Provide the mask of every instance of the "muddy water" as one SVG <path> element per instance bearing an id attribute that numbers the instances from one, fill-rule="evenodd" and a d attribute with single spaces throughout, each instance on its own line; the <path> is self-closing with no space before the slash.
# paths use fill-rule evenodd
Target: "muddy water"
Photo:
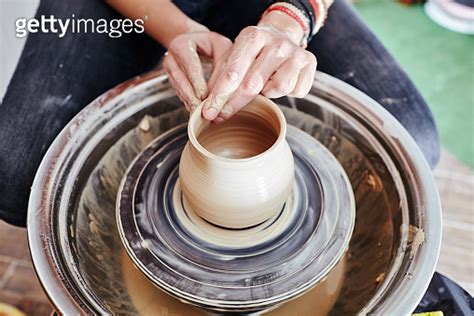
<path id="1" fill-rule="evenodd" d="M 161 103 L 153 115 L 144 119 L 149 121 L 140 125 L 143 117 L 136 118 L 136 126 L 114 143 L 93 169 L 89 170 L 88 179 L 77 202 L 77 208 L 70 224 L 70 233 L 74 241 L 72 247 L 77 256 L 78 269 L 91 293 L 102 306 L 112 314 L 134 315 L 148 311 L 147 305 L 157 302 L 165 302 L 156 306 L 155 315 L 161 310 L 164 315 L 170 315 L 167 310 L 160 308 L 176 300 L 156 290 L 129 262 L 124 262 L 123 249 L 117 230 L 115 216 L 116 193 L 122 177 L 133 158 L 151 141 L 157 136 L 177 125 L 186 122 L 187 116 L 178 101 L 172 99 Z M 320 141 L 334 154 L 344 168 L 351 182 L 355 194 L 357 209 L 355 228 L 343 269 L 344 278 L 340 289 L 334 290 L 339 281 L 327 283 L 330 298 L 338 297 L 330 315 L 352 315 L 358 312 L 373 295 L 384 278 L 386 270 L 392 260 L 393 246 L 393 234 L 397 232 L 397 212 L 399 212 L 399 202 L 391 177 L 378 157 L 372 152 L 368 144 L 357 144 L 349 134 L 344 134 L 347 129 L 342 124 L 337 130 L 331 125 L 337 125 L 332 117 L 322 118 L 325 122 L 303 111 L 311 112 L 315 108 L 301 103 L 300 110 L 283 108 L 288 123 L 300 128 Z M 324 314 L 332 300 L 317 299 L 321 294 L 312 292 L 276 310 L 283 315 L 303 308 L 300 314 L 313 314 L 318 311 Z M 317 306 L 321 303 L 328 303 L 328 306 Z"/>
<path id="2" fill-rule="evenodd" d="M 144 316 L 171 315 L 175 316 L 182 315 L 206 315 L 206 313 L 200 309 L 187 304 L 183 303 L 155 287 L 134 265 L 124 250 L 120 254 L 123 279 L 125 287 L 134 306 L 139 315 Z"/>
<path id="3" fill-rule="evenodd" d="M 139 315 L 144 316 L 171 315 L 175 316 L 182 315 L 208 315 L 205 311 L 182 302 L 167 294 L 154 286 L 134 265 L 123 249 L 121 256 L 122 273 L 125 285 L 131 300 Z M 335 303 L 342 287 L 344 279 L 346 263 L 346 259 L 344 257 L 329 274 L 326 279 L 311 290 L 305 294 L 271 311 L 264 313 L 265 315 L 274 316 L 308 315 L 319 316 L 323 316 L 328 315 Z"/>

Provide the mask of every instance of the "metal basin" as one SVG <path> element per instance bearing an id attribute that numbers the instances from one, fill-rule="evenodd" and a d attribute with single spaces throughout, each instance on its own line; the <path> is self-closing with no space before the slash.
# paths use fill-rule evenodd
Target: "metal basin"
<path id="1" fill-rule="evenodd" d="M 62 314 L 134 314 L 139 313 L 124 283 L 127 274 L 122 266 L 123 250 L 115 222 L 115 205 L 117 190 L 128 165 L 138 153 L 158 135 L 187 120 L 187 116 L 162 72 L 155 71 L 126 82 L 112 89 L 83 109 L 63 130 L 49 149 L 38 171 L 32 188 L 28 213 L 28 227 L 29 243 L 34 265 L 42 285 L 57 310 Z M 351 182 L 356 202 L 356 223 L 345 261 L 344 279 L 331 313 L 337 315 L 342 314 L 369 313 L 398 315 L 411 313 L 421 299 L 433 274 L 440 248 L 441 234 L 441 209 L 436 186 L 429 167 L 414 141 L 398 122 L 377 103 L 356 89 L 327 75 L 318 72 L 311 93 L 303 100 L 281 98 L 276 102 L 282 105 L 288 122 L 312 135 L 328 148 L 343 166 Z"/>

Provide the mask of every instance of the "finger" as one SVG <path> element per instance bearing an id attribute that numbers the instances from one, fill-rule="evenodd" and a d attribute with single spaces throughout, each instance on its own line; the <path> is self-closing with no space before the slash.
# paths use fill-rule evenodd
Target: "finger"
<path id="1" fill-rule="evenodd" d="M 231 40 L 226 37 L 214 32 L 211 32 L 210 36 L 211 40 L 212 50 L 212 56 L 209 56 L 214 60 L 216 60 L 227 54 L 230 48 L 233 44 Z"/>
<path id="2" fill-rule="evenodd" d="M 194 106 L 190 104 L 190 103 L 186 98 L 181 91 L 181 90 L 175 88 L 177 85 L 175 80 L 170 76 L 169 75 L 169 80 L 171 84 L 175 90 L 178 97 L 183 103 L 185 107 L 188 112 L 192 112 Z"/>
<path id="3" fill-rule="evenodd" d="M 308 52 L 308 57 L 309 62 L 301 71 L 299 75 L 298 80 L 294 89 L 291 93 L 288 94 L 289 96 L 298 98 L 302 98 L 306 96 L 309 92 L 313 84 L 316 70 L 317 66 L 317 59 L 313 54 Z"/>
<path id="4" fill-rule="evenodd" d="M 300 54 L 296 54 L 295 56 L 285 61 L 277 70 L 272 76 L 263 89 L 262 92 L 263 95 L 269 98 L 278 98 L 286 95 L 290 93 L 295 89 L 298 79 L 300 73 L 302 69 L 306 66 L 307 62 L 304 57 L 303 59 Z"/>
<path id="5" fill-rule="evenodd" d="M 219 124 L 225 121 L 224 119 L 220 117 L 216 117 L 212 122 L 212 123 Z"/>
<path id="6" fill-rule="evenodd" d="M 212 91 L 218 76 L 221 72 L 226 60 L 230 53 L 230 50 L 233 44 L 231 40 L 217 33 L 212 32 L 210 35 L 212 44 L 212 55 L 213 67 L 211 75 L 208 82 L 208 91 Z"/>
<path id="7" fill-rule="evenodd" d="M 208 83 L 208 91 L 212 91 L 214 88 L 217 81 L 218 77 L 222 71 L 223 66 L 224 68 L 226 58 L 224 56 L 223 58 L 219 60 L 215 60 L 213 63 L 213 67 Z"/>
<path id="8" fill-rule="evenodd" d="M 272 75 L 283 63 L 291 54 L 294 48 L 292 44 L 285 40 L 283 40 L 274 45 L 265 47 L 255 61 L 246 75 L 242 83 L 226 104 L 222 110 L 222 118 L 227 119 L 229 116 L 238 111 L 247 104 L 261 92 L 266 83 Z"/>
<path id="9" fill-rule="evenodd" d="M 163 67 L 168 77 L 171 84 L 175 89 L 180 99 L 185 105 L 185 106 L 189 112 L 194 108 L 198 106 L 201 101 L 195 96 L 194 91 L 188 79 L 181 69 L 172 55 L 168 54 L 165 58 L 163 63 Z"/>
<path id="10" fill-rule="evenodd" d="M 203 51 L 209 51 L 210 49 L 208 41 L 204 34 L 195 33 L 193 38 L 186 38 L 185 40 L 173 41 L 168 49 L 174 57 L 178 65 L 182 69 L 192 86 L 195 94 L 198 98 L 203 99 L 207 96 L 207 86 L 202 65 L 198 52 L 198 43 Z"/>
<path id="11" fill-rule="evenodd" d="M 213 69 L 210 77 L 208 83 L 208 91 L 213 91 L 214 88 L 216 83 L 219 76 L 222 72 L 229 55 L 230 55 L 231 50 L 232 49 L 228 48 L 228 51 L 220 57 L 220 58 L 213 61 Z"/>
<path id="12" fill-rule="evenodd" d="M 218 77 L 217 81 L 204 106 L 203 114 L 206 119 L 212 120 L 216 117 L 230 97 L 231 97 L 240 85 L 248 70 L 259 53 L 265 44 L 265 34 L 255 27 L 248 27 L 241 32 L 237 38 L 227 61 Z"/>

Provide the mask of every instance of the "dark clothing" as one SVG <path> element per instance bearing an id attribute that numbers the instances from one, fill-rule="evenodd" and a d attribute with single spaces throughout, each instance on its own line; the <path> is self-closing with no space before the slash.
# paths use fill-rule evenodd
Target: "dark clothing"
<path id="1" fill-rule="evenodd" d="M 43 156 L 56 136 L 72 117 L 99 95 L 117 84 L 157 66 L 164 50 L 159 44 L 144 34 L 125 34 L 120 38 L 111 38 L 105 34 L 70 33 L 59 39 L 57 34 L 31 34 L 28 38 L 18 65 L 0 108 L 0 218 L 15 225 L 25 226 L 28 199 L 34 176 Z M 350 5 L 343 1 L 336 1 L 330 9 L 327 23 L 309 44 L 308 49 L 318 57 L 318 69 L 343 80 L 361 90 L 377 101 L 397 118 L 407 129 L 417 142 L 431 165 L 435 165 L 439 157 L 439 144 L 437 131 L 429 108 L 405 73 L 361 20 Z M 270 1 L 254 0 L 198 1 L 174 1 L 186 14 L 210 28 L 233 39 L 244 26 L 255 25 Z M 42 15 L 69 18 L 74 14 L 76 18 L 109 19 L 122 18 L 102 1 L 66 1 L 42 0 L 35 17 Z"/>

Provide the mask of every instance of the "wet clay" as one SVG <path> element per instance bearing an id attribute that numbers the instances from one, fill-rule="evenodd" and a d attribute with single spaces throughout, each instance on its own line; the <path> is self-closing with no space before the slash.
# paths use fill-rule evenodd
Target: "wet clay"
<path id="1" fill-rule="evenodd" d="M 78 257 L 78 268 L 93 296 L 99 297 L 103 308 L 114 314 L 138 315 L 141 309 L 137 304 L 137 293 L 145 295 L 139 288 L 136 293 L 124 284 L 138 278 L 135 270 L 135 276 L 125 275 L 133 266 L 129 265 L 122 269 L 123 249 L 117 230 L 115 218 L 115 205 L 117 190 L 123 175 L 135 156 L 157 136 L 177 125 L 186 122 L 188 116 L 177 98 L 172 97 L 153 107 L 153 111 L 148 113 L 149 122 L 131 129 L 113 143 L 106 153 L 100 153 L 102 159 L 88 171 L 87 180 L 77 201 L 77 209 L 70 223 L 70 234 L 73 239 L 72 247 Z M 394 244 L 394 236 L 399 230 L 399 201 L 393 182 L 380 159 L 370 149 L 370 145 L 355 143 L 351 135 L 346 134 L 343 124 L 336 129 L 330 125 L 336 118 L 324 117 L 323 121 L 314 116 L 320 115 L 313 106 L 302 101 L 297 109 L 283 107 L 287 122 L 305 131 L 323 143 L 336 157 L 344 168 L 354 189 L 357 206 L 356 225 L 345 263 L 345 277 L 335 305 L 330 314 L 335 315 L 352 315 L 357 313 L 374 295 L 391 263 Z M 138 125 L 145 115 L 141 114 L 132 124 Z M 310 314 L 314 314 L 317 308 L 312 305 Z M 319 299 L 313 298 L 310 303 L 317 303 Z M 152 289 L 148 283 L 144 289 Z M 300 300 L 301 305 L 307 303 Z"/>
<path id="2" fill-rule="evenodd" d="M 202 218 L 218 226 L 237 229 L 255 226 L 269 219 L 281 210 L 290 193 L 294 180 L 294 159 L 286 139 L 287 127 L 284 116 L 279 107 L 268 99 L 258 96 L 226 122 L 219 124 L 213 124 L 201 117 L 201 106 L 192 113 L 188 124 L 187 133 L 189 139 L 181 155 L 179 166 L 179 178 L 184 200 L 189 207 Z"/>
<path id="3" fill-rule="evenodd" d="M 283 211 L 267 222 L 247 229 L 234 231 L 209 225 L 197 220 L 192 211 L 182 201 L 177 178 L 179 157 L 187 140 L 186 125 L 182 124 L 171 130 L 151 143 L 130 166 L 119 190 L 120 198 L 117 202 L 117 219 L 123 244 L 132 259 L 156 286 L 194 304 L 207 309 L 251 312 L 268 309 L 285 302 L 305 292 L 323 280 L 344 254 L 350 240 L 355 216 L 355 207 L 350 185 L 341 167 L 326 148 L 309 135 L 293 127 L 289 127 L 286 139 L 293 153 L 296 179 L 292 197 L 294 203 L 286 203 Z M 229 178 L 229 185 L 235 185 L 240 180 L 253 181 L 261 168 L 239 178 L 248 169 L 240 170 Z M 230 206 L 224 205 L 221 213 L 226 216 Z M 282 154 L 273 158 L 280 162 Z M 277 168 L 270 168 L 270 176 Z M 288 204 L 289 215 L 285 210 Z M 239 238 L 243 235 L 249 238 Z"/>
<path id="4" fill-rule="evenodd" d="M 183 303 L 157 288 L 135 267 L 125 251 L 126 250 L 122 250 L 120 257 L 121 258 L 122 272 L 124 284 L 127 290 L 131 300 L 139 315 L 144 316 L 157 316 L 164 315 L 168 316 L 189 315 L 208 315 L 204 311 L 191 305 Z"/>
<path id="5" fill-rule="evenodd" d="M 249 158 L 260 154 L 270 148 L 275 142 L 278 136 L 279 131 L 278 127 L 263 119 L 247 113 L 242 113 L 241 115 L 237 114 L 229 120 L 219 124 L 210 124 L 199 134 L 198 139 L 199 143 L 210 152 L 221 157 L 235 159 Z"/>
<path id="6" fill-rule="evenodd" d="M 121 259 L 122 271 L 125 286 L 132 301 L 140 316 L 148 316 L 209 315 L 205 311 L 188 304 L 182 302 L 157 288 L 145 277 L 141 273 L 133 264 L 124 250 L 120 254 Z M 320 283 L 304 295 L 293 300 L 271 311 L 265 312 L 264 315 L 275 316 L 308 315 L 319 316 L 323 316 L 327 315 L 335 303 L 343 284 L 346 260 L 344 257 L 329 274 L 325 280 Z"/>

